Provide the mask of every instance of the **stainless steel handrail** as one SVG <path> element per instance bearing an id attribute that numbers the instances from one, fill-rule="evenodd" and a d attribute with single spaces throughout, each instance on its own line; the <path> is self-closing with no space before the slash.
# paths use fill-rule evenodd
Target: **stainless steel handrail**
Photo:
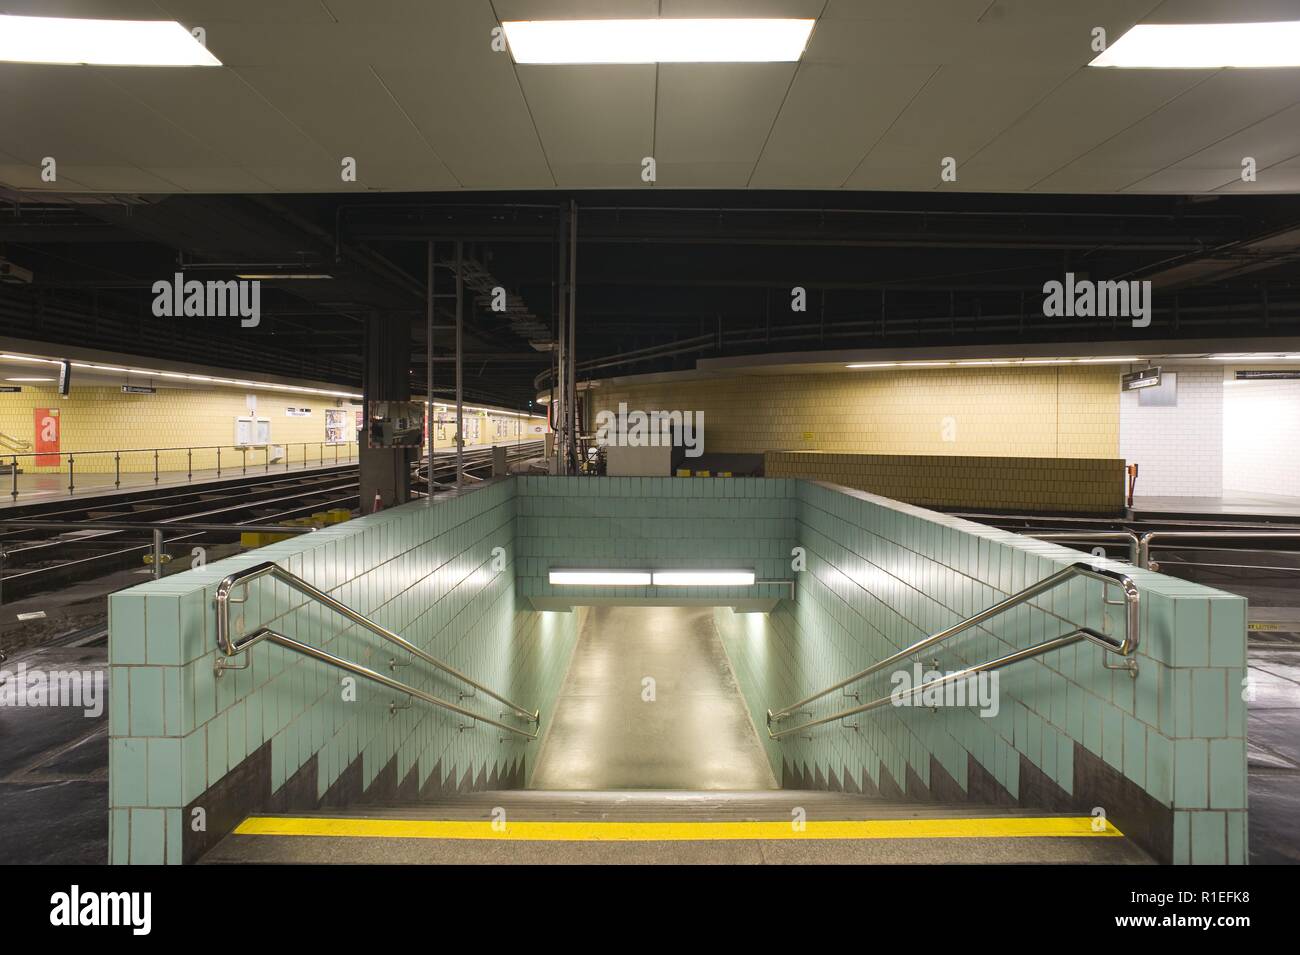
<path id="1" fill-rule="evenodd" d="M 1221 530 L 1223 531 L 1152 531 L 1144 533 L 1140 538 L 1138 562 L 1140 566 L 1153 570 L 1158 569 L 1158 564 L 1152 563 L 1150 555 L 1152 542 L 1158 538 L 1205 539 L 1225 539 L 1300 540 L 1300 531 L 1271 530 L 1241 531 Z"/>
<path id="2" fill-rule="evenodd" d="M 1129 561 L 1135 566 L 1140 566 L 1140 540 L 1136 533 L 1128 531 L 1100 531 L 1025 533 L 1025 536 L 1048 541 L 1078 541 L 1082 542 L 1122 541 L 1129 546 Z"/>
<path id="3" fill-rule="evenodd" d="M 1118 652 L 1118 643 L 1090 628 L 1079 628 L 1070 633 L 965 669 L 946 674 L 937 679 L 926 682 L 904 690 L 899 690 L 865 704 L 846 709 L 822 718 L 782 730 L 773 731 L 769 725 L 768 732 L 770 738 L 777 739 L 885 706 L 910 697 L 921 695 L 932 688 L 970 678 L 981 672 L 990 672 L 1073 644 L 1085 639 L 1091 640 L 1114 652 Z"/>
<path id="4" fill-rule="evenodd" d="M 1122 602 L 1126 607 L 1124 640 L 1118 642 L 1089 628 L 1080 628 L 1069 634 L 1074 640 L 1090 639 L 1112 652 L 1128 658 L 1137 650 L 1140 635 L 1139 596 L 1136 585 L 1128 575 L 1079 562 L 1062 569 L 948 628 L 923 639 L 818 692 L 778 710 L 768 710 L 767 717 L 770 737 L 774 738 L 862 711 L 860 707 L 777 733 L 771 732 L 771 725 L 787 718 L 805 706 L 894 665 L 917 653 L 957 635 L 1034 598 L 1078 576 L 1088 577 L 1119 586 L 1125 595 Z M 1048 652 L 1051 641 L 1026 649 Z M 1116 603 L 1107 599 L 1108 604 Z"/>
<path id="5" fill-rule="evenodd" d="M 419 648 L 400 636 L 366 617 L 273 562 L 264 562 L 230 574 L 218 584 L 214 602 L 216 610 L 216 636 L 219 649 L 228 657 L 237 655 L 264 639 L 277 643 L 436 705 L 531 739 L 537 739 L 537 734 L 483 716 L 382 675 L 371 669 L 302 643 L 265 627 L 237 639 L 231 636 L 228 604 L 244 602 L 248 597 L 233 598 L 230 591 L 265 576 L 271 576 L 448 675 L 503 704 L 517 716 L 539 726 L 540 710 L 529 711 Z M 223 669 L 219 661 L 218 673 Z"/>

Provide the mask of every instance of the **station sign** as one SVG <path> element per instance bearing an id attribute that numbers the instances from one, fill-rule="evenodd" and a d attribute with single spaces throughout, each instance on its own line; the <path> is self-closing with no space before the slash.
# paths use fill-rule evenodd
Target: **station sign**
<path id="1" fill-rule="evenodd" d="M 22 390 L 21 386 L 0 386 L 0 393 L 20 393 Z"/>
<path id="2" fill-rule="evenodd" d="M 1300 369 L 1253 369 L 1251 370 L 1236 370 L 1235 375 L 1236 380 L 1295 380 L 1300 379 Z"/>
<path id="3" fill-rule="evenodd" d="M 1153 367 L 1122 375 L 1122 391 L 1139 391 L 1146 388 L 1157 387 L 1161 384 L 1161 367 Z"/>
<path id="4" fill-rule="evenodd" d="M 122 385 L 122 393 L 127 394 L 156 394 L 156 388 L 151 386 L 135 385 Z"/>

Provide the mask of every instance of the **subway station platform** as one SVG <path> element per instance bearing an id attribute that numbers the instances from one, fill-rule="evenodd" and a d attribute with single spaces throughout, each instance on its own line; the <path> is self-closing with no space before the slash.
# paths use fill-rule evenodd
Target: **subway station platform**
<path id="1" fill-rule="evenodd" d="M 1131 512 L 1137 519 L 1166 517 L 1197 518 L 1231 520 L 1259 520 L 1292 523 L 1300 522 L 1300 497 L 1285 495 L 1238 492 L 1227 492 L 1220 497 L 1135 496 Z"/>
<path id="2" fill-rule="evenodd" d="M 0 475 L 0 488 L 8 488 L 10 492 L 0 498 L 0 509 L 72 500 L 99 499 L 111 500 L 116 495 L 135 495 L 142 491 L 190 488 L 237 481 L 248 478 L 272 478 L 326 473 L 350 466 L 356 468 L 355 451 L 350 457 L 344 456 L 336 463 L 331 457 L 323 463 L 310 462 L 306 465 L 273 465 L 196 470 L 192 472 L 160 471 L 156 482 L 152 472 L 125 472 L 118 479 L 111 473 L 75 473 L 71 491 L 67 473 L 24 473 L 16 476 L 18 497 L 14 497 L 12 492 L 15 482 L 14 475 Z"/>

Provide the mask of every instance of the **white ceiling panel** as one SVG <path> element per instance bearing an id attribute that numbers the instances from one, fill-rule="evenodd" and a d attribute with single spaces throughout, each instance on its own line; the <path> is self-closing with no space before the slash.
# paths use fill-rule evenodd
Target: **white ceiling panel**
<path id="1" fill-rule="evenodd" d="M 1204 78 L 1206 74 L 1177 71 L 1142 71 L 1129 74 L 1119 70 L 1083 70 L 1075 72 L 1050 94 L 1004 128 L 995 139 L 959 163 L 959 183 L 974 190 L 1026 190 L 1070 163 L 1073 159 L 1102 144 L 1154 112 Z"/>
<path id="2" fill-rule="evenodd" d="M 847 180 L 870 149 L 885 133 L 936 70 L 931 66 L 888 67 L 849 63 L 802 63 L 754 175 L 754 186 L 838 187 Z"/>
<path id="3" fill-rule="evenodd" d="M 641 159 L 650 154 L 652 144 L 657 70 L 653 65 L 622 65 L 618 66 L 519 66 L 518 76 L 543 145 L 553 165 L 589 165 L 594 167 L 622 163 L 634 178 L 639 172 Z"/>
<path id="4" fill-rule="evenodd" d="M 658 163 L 748 164 L 751 173 L 793 78 L 795 65 L 775 63 L 745 64 L 665 64 L 660 66 L 653 150 Z"/>
<path id="5" fill-rule="evenodd" d="M 1135 170 L 1139 174 L 1128 181 L 1110 180 L 1107 190 L 1120 191 L 1228 137 L 1236 135 L 1265 118 L 1296 103 L 1300 93 L 1293 71 L 1275 70 L 1260 71 L 1222 70 L 1211 74 L 1150 115 L 1088 151 L 1039 184 L 1050 189 L 1070 182 L 1077 166 Z"/>
<path id="6" fill-rule="evenodd" d="M 815 188 L 1097 192 L 1230 190 L 1242 154 L 1256 155 L 1262 170 L 1256 191 L 1291 191 L 1291 158 L 1300 154 L 1300 70 L 1166 71 L 1088 69 L 1092 27 L 1103 26 L 1112 41 L 1134 23 L 1266 20 L 1300 16 L 1295 0 L 686 0 L 14 0 L 4 9 L 19 14 L 155 19 L 172 17 L 206 30 L 208 46 L 226 66 L 211 69 L 103 68 L 0 64 L 0 149 L 0 182 L 19 188 L 40 188 L 33 175 L 42 156 L 59 158 L 62 189 L 94 191 L 327 191 L 639 187 L 640 158 L 655 155 L 659 187 Z M 517 67 L 508 53 L 490 49 L 500 19 L 658 16 L 820 17 L 800 64 L 673 64 L 660 67 Z M 341 155 L 356 155 L 360 182 L 344 184 L 338 174 Z M 946 155 L 958 160 L 958 183 L 939 183 L 939 161 Z"/>

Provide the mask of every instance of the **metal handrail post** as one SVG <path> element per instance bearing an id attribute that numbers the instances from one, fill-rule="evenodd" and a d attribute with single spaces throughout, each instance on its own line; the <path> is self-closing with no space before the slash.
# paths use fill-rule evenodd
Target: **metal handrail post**
<path id="1" fill-rule="evenodd" d="M 1300 540 L 1300 531 L 1269 530 L 1263 531 L 1149 531 L 1141 536 L 1139 544 L 1139 561 L 1142 568 L 1155 570 L 1157 565 L 1153 565 L 1150 555 L 1152 541 L 1158 538 L 1207 539 L 1273 539 Z"/>
<path id="2" fill-rule="evenodd" d="M 1087 628 L 1080 628 L 1066 635 L 1048 640 L 1034 646 L 1015 651 L 1001 657 L 954 672 L 904 690 L 899 690 L 861 705 L 839 711 L 828 716 L 784 729 L 775 731 L 768 727 L 769 739 L 777 739 L 879 708 L 896 701 L 920 695 L 933 688 L 971 678 L 979 673 L 995 671 L 1018 662 L 1060 649 L 1086 639 L 1106 641 L 1103 635 Z"/>
<path id="3" fill-rule="evenodd" d="M 152 558 L 153 562 L 152 573 L 153 580 L 161 579 L 162 575 L 163 539 L 163 532 L 161 528 L 154 528 L 152 531 Z"/>
<path id="4" fill-rule="evenodd" d="M 270 634 L 263 630 L 239 640 L 233 638 L 230 631 L 229 607 L 231 590 L 239 586 L 247 586 L 251 581 L 264 576 L 272 576 L 349 620 L 454 678 L 470 686 L 510 708 L 518 716 L 537 722 L 541 716 L 538 710 L 529 711 L 451 666 L 427 653 L 408 641 L 276 564 L 268 561 L 230 574 L 218 584 L 214 600 L 216 611 L 216 635 L 218 647 L 227 656 L 235 656 Z"/>
<path id="5" fill-rule="evenodd" d="M 1140 563 L 1141 553 L 1140 539 L 1136 533 L 1124 531 L 1103 531 L 1087 532 L 1059 532 L 1026 534 L 1025 536 L 1048 541 L 1059 541 L 1066 540 L 1089 541 L 1122 540 L 1129 545 L 1130 562 L 1135 566 L 1146 566 Z"/>
<path id="6" fill-rule="evenodd" d="M 1137 589 L 1131 578 L 1118 572 L 1091 567 L 1083 563 L 1075 563 L 1054 573 L 989 607 L 907 647 L 828 687 L 781 709 L 768 711 L 768 723 L 778 722 L 807 705 L 896 664 L 917 653 L 957 635 L 1030 600 L 1077 576 L 1086 576 L 1122 587 L 1126 606 L 1125 639 L 1113 651 L 1127 657 L 1136 650 L 1139 642 L 1140 624 Z"/>

